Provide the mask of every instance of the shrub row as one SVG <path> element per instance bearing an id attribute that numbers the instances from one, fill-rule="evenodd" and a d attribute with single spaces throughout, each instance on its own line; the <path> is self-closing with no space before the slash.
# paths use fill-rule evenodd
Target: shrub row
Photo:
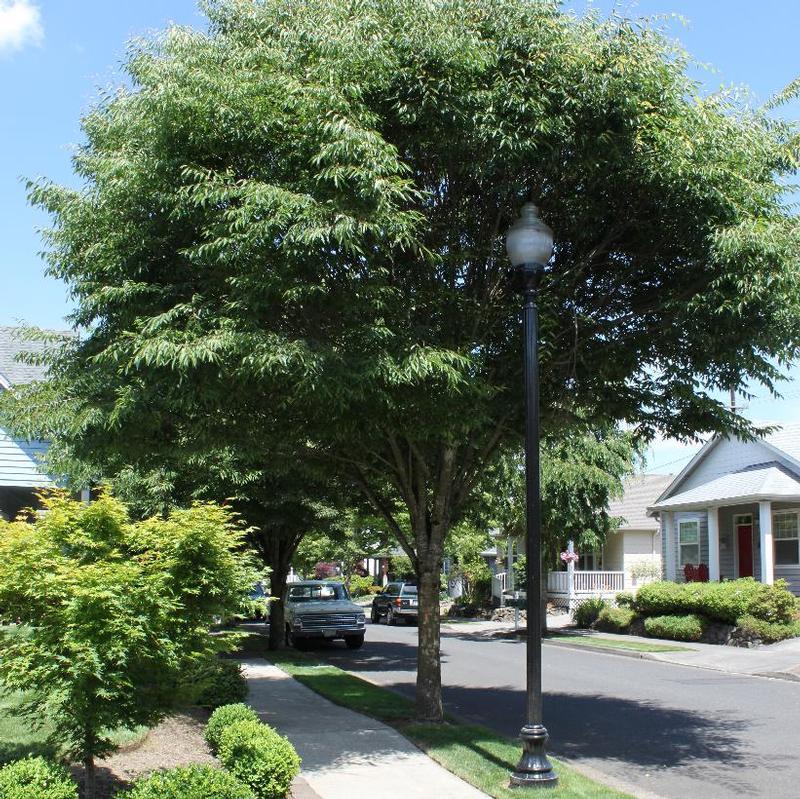
<path id="1" fill-rule="evenodd" d="M 644 622 L 645 630 L 648 636 L 681 641 L 699 641 L 709 623 L 704 617 L 694 614 L 685 614 L 683 615 L 668 615 L 647 617 Z"/>
<path id="2" fill-rule="evenodd" d="M 209 766 L 179 768 L 157 773 L 136 782 L 126 799 L 283 799 L 287 796 L 293 779 L 299 773 L 300 759 L 291 743 L 266 724 L 261 723 L 253 710 L 244 704 L 231 704 L 220 707 L 213 712 L 206 727 L 204 736 L 211 749 L 217 754 L 224 767 L 222 771 Z"/>
<path id="3" fill-rule="evenodd" d="M 760 639 L 765 643 L 774 643 L 794 637 L 800 637 L 800 621 L 798 620 L 789 623 L 771 622 L 767 622 L 752 616 L 746 616 L 738 619 L 738 627 L 742 629 L 745 633 L 751 634 Z"/>
<path id="4" fill-rule="evenodd" d="M 131 791 L 125 794 L 123 799 L 255 799 L 255 795 L 250 788 L 231 774 L 208 765 L 200 766 L 180 767 L 161 772 L 157 772 L 145 778 L 136 781 Z"/>
<path id="5" fill-rule="evenodd" d="M 639 589 L 634 605 L 638 612 L 647 616 L 682 615 L 691 614 L 701 615 L 713 620 L 735 625 L 740 618 L 747 616 L 773 623 L 790 623 L 795 611 L 795 598 L 787 589 L 785 581 L 779 580 L 773 585 L 767 585 L 757 582 L 751 577 L 719 583 L 690 583 L 680 584 L 666 581 L 648 584 Z"/>
<path id="6" fill-rule="evenodd" d="M 226 769 L 250 789 L 256 799 L 282 799 L 287 793 L 294 777 L 299 773 L 300 759 L 291 743 L 268 725 L 261 723 L 253 710 L 242 703 L 219 707 L 211 716 L 205 731 L 205 738 Z"/>
<path id="7" fill-rule="evenodd" d="M 621 607 L 609 607 L 602 608 L 593 626 L 597 629 L 605 632 L 616 633 L 626 633 L 636 615 L 634 611 L 629 608 Z"/>
<path id="8" fill-rule="evenodd" d="M 41 757 L 33 757 L 12 762 L 0 768 L 0 799 L 78 799 L 78 788 L 64 768 Z"/>
<path id="9" fill-rule="evenodd" d="M 596 622 L 601 612 L 610 606 L 605 600 L 598 598 L 592 598 L 584 601 L 574 610 L 574 620 L 577 627 L 582 628 L 589 628 Z"/>

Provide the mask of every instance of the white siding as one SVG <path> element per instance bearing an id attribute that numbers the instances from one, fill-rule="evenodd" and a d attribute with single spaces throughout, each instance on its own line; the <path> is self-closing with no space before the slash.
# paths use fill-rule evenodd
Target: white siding
<path id="1" fill-rule="evenodd" d="M 614 532 L 608 536 L 603 546 L 603 553 L 602 566 L 603 570 L 612 571 L 623 571 L 623 545 L 625 533 L 619 532 Z"/>
<path id="2" fill-rule="evenodd" d="M 775 461 L 777 456 L 757 441 L 745 442 L 734 439 L 721 439 L 711 450 L 697 467 L 681 484 L 673 489 L 672 494 L 687 491 L 702 485 L 715 478 L 734 472 L 751 465 Z"/>
<path id="3" fill-rule="evenodd" d="M 624 535 L 623 552 L 623 570 L 625 574 L 625 588 L 632 587 L 631 569 L 637 563 L 644 562 L 653 563 L 661 567 L 661 550 L 660 535 L 645 531 L 626 531 L 621 535 Z"/>

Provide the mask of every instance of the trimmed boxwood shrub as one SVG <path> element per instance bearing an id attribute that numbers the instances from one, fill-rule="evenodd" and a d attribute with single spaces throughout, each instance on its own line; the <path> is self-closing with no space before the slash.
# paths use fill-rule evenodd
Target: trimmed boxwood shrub
<path id="1" fill-rule="evenodd" d="M 686 614 L 684 615 L 668 615 L 649 617 L 645 619 L 644 624 L 646 634 L 652 637 L 683 641 L 699 641 L 707 627 L 708 621 L 704 618 L 695 614 Z"/>
<path id="2" fill-rule="evenodd" d="M 610 607 L 609 603 L 602 599 L 598 598 L 592 598 L 584 601 L 574 610 L 574 620 L 577 627 L 582 628 L 589 628 L 598 618 L 602 610 Z"/>
<path id="3" fill-rule="evenodd" d="M 236 722 L 245 721 L 253 721 L 258 722 L 258 716 L 252 708 L 242 703 L 223 705 L 216 709 L 211 715 L 205 728 L 204 735 L 206 741 L 215 753 L 219 747 L 221 736 L 225 729 Z"/>
<path id="4" fill-rule="evenodd" d="M 791 622 L 795 597 L 787 590 L 785 581 L 779 580 L 772 586 L 758 583 L 752 577 L 719 583 L 693 583 L 681 584 L 669 582 L 651 583 L 640 588 L 636 597 L 636 609 L 647 616 L 698 614 L 722 623 L 735 624 L 739 618 L 748 615 L 770 622 Z"/>
<path id="5" fill-rule="evenodd" d="M 79 799 L 77 786 L 63 767 L 41 757 L 36 757 L 14 761 L 0 768 L 0 799 Z"/>
<path id="6" fill-rule="evenodd" d="M 135 782 L 131 791 L 124 794 L 125 799 L 256 799 L 251 789 L 231 774 L 208 765 L 201 766 L 179 767 L 167 771 L 157 772 Z"/>
<path id="7" fill-rule="evenodd" d="M 620 607 L 607 607 L 602 609 L 597 619 L 594 624 L 594 628 L 602 631 L 616 633 L 626 633 L 636 615 L 634 611 L 628 608 Z"/>
<path id="8" fill-rule="evenodd" d="M 193 701 L 200 706 L 212 710 L 225 705 L 240 702 L 246 698 L 248 691 L 247 683 L 240 664 L 236 661 L 217 658 L 208 661 L 193 667 L 187 674 L 186 683 L 194 693 Z"/>
<path id="9" fill-rule="evenodd" d="M 761 639 L 765 643 L 774 643 L 794 637 L 800 637 L 800 621 L 795 621 L 788 623 L 783 623 L 769 622 L 749 616 L 745 616 L 740 619 L 737 626 L 746 633 L 753 635 Z"/>
<path id="10" fill-rule="evenodd" d="M 299 773 L 300 759 L 291 743 L 266 724 L 252 721 L 240 721 L 228 726 L 222 733 L 219 746 L 218 755 L 225 768 L 252 789 L 256 799 L 284 799 L 295 776 Z"/>

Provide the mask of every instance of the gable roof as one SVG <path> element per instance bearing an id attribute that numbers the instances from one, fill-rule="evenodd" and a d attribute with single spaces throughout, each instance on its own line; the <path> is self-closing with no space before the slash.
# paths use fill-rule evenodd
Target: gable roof
<path id="1" fill-rule="evenodd" d="M 654 518 L 647 516 L 647 510 L 673 480 L 673 475 L 653 474 L 642 474 L 631 477 L 624 482 L 624 492 L 622 497 L 610 503 L 608 509 L 609 516 L 624 518 L 618 529 L 625 530 L 657 531 L 659 527 L 658 523 Z"/>
<path id="2" fill-rule="evenodd" d="M 17 360 L 17 356 L 24 352 L 41 353 L 48 347 L 47 343 L 39 340 L 33 340 L 25 338 L 20 328 L 0 326 L 0 388 L 9 388 L 14 385 L 20 385 L 43 379 L 46 371 L 44 367 L 20 362 Z"/>
<path id="3" fill-rule="evenodd" d="M 765 449 L 775 455 L 775 465 L 792 478 L 800 478 L 800 423 L 785 423 L 773 432 L 756 440 Z M 674 493 L 710 454 L 720 442 L 728 440 L 725 436 L 717 434 L 707 441 L 683 469 L 662 492 L 650 507 L 651 512 L 673 506 L 673 501 L 679 496 L 687 495 L 691 492 Z M 703 488 L 726 492 L 733 489 L 734 483 L 718 484 L 716 479 L 706 484 Z M 762 464 L 752 464 L 721 476 L 719 479 L 742 473 Z M 772 474 L 775 481 L 782 482 L 777 474 Z M 742 488 L 748 487 L 743 483 Z"/>
<path id="4" fill-rule="evenodd" d="M 699 505 L 768 500 L 776 501 L 797 499 L 800 495 L 800 477 L 777 461 L 750 465 L 717 477 L 701 485 L 668 497 L 650 506 L 653 511 L 694 507 Z"/>
<path id="5" fill-rule="evenodd" d="M 769 447 L 773 448 L 791 460 L 800 470 L 800 423 L 790 423 L 781 425 L 779 429 L 772 433 L 764 437 L 763 441 Z"/>

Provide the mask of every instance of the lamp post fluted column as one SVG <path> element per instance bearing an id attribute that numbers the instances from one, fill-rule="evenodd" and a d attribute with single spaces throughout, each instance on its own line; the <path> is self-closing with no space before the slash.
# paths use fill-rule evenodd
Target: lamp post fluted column
<path id="1" fill-rule="evenodd" d="M 519 219 L 507 234 L 507 247 L 514 269 L 514 287 L 523 297 L 524 368 L 526 423 L 525 446 L 526 489 L 526 605 L 527 609 L 526 678 L 526 721 L 520 733 L 524 751 L 511 778 L 511 786 L 552 787 L 559 781 L 546 754 L 548 734 L 543 722 L 542 693 L 542 648 L 541 520 L 539 430 L 538 315 L 536 301 L 539 282 L 553 247 L 552 231 L 539 219 L 536 207 L 526 202 Z"/>

